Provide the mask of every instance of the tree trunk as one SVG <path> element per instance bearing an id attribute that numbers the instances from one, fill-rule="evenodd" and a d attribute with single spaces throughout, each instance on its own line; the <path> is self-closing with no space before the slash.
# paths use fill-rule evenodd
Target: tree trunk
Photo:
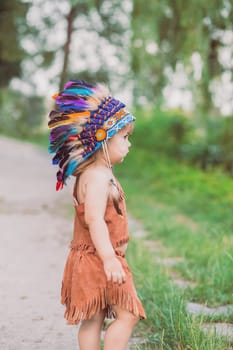
<path id="1" fill-rule="evenodd" d="M 67 38 L 64 47 L 64 57 L 63 66 L 60 78 L 59 91 L 63 90 L 64 84 L 66 83 L 67 77 L 67 71 L 69 58 L 70 50 L 71 39 L 73 30 L 73 22 L 77 14 L 78 10 L 78 5 L 74 6 L 72 6 L 68 15 L 67 16 Z"/>

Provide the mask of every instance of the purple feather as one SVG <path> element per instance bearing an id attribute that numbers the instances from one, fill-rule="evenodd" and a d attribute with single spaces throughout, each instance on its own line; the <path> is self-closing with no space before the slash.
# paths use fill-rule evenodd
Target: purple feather
<path id="1" fill-rule="evenodd" d="M 64 89 L 68 88 L 73 85 L 73 81 L 70 81 L 66 83 L 64 87 Z"/>
<path id="2" fill-rule="evenodd" d="M 58 181 L 62 181 L 63 179 L 63 173 L 59 170 L 56 175 L 57 175 L 57 179 Z"/>
<path id="3" fill-rule="evenodd" d="M 61 137 L 64 134 L 69 132 L 72 127 L 72 125 L 63 125 L 65 126 L 61 126 L 53 129 L 50 134 L 50 142 L 52 142 L 56 140 L 56 139 Z"/>
<path id="4" fill-rule="evenodd" d="M 71 104 L 74 104 L 78 106 L 78 105 L 87 107 L 87 105 L 86 101 L 74 100 L 64 100 L 59 103 L 61 104 L 67 105 Z"/>
<path id="5" fill-rule="evenodd" d="M 64 90 L 67 89 L 71 87 L 79 87 L 83 88 L 84 87 L 91 88 L 95 87 L 93 85 L 89 84 L 86 82 L 82 80 L 70 80 L 72 81 L 67 82 L 64 87 Z"/>

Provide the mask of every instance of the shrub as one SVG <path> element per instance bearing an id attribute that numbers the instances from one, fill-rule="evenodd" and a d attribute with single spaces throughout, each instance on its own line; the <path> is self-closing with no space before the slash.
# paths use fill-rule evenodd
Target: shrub
<path id="1" fill-rule="evenodd" d="M 204 170 L 210 167 L 220 166 L 229 173 L 233 173 L 233 116 L 226 118 L 221 117 L 215 118 L 211 118 L 205 117 L 201 123 L 199 118 L 193 119 L 189 116 L 176 111 L 165 112 L 156 110 L 150 111 L 139 111 L 135 113 L 138 117 L 133 138 L 135 145 L 153 154 L 161 153 L 177 159 L 186 161 L 199 166 Z M 199 125 L 195 124 L 196 120 L 199 120 Z"/>
<path id="2" fill-rule="evenodd" d="M 16 137 L 27 137 L 31 135 L 35 131 L 36 131 L 41 124 L 43 119 L 43 115 L 45 112 L 44 101 L 42 97 L 36 96 L 31 96 L 27 97 L 19 92 L 7 90 L 2 90 L 0 101 L 1 108 L 0 111 L 0 133 L 4 133 Z"/>
<path id="3" fill-rule="evenodd" d="M 137 146 L 141 148 L 149 150 L 156 153 L 163 153 L 174 156 L 179 156 L 179 148 L 183 143 L 187 142 L 189 138 L 189 134 L 192 132 L 192 128 L 188 118 L 181 114 L 177 113 L 167 113 L 156 110 L 149 112 L 140 112 L 135 114 L 138 116 L 134 136 L 134 141 Z"/>

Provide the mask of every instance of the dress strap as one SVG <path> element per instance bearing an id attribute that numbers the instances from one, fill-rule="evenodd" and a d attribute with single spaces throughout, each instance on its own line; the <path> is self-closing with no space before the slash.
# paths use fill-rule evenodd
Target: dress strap
<path id="1" fill-rule="evenodd" d="M 115 185 L 115 187 L 118 191 L 120 199 L 123 199 L 124 197 L 124 192 L 119 182 L 120 181 L 118 181 L 113 178 L 112 179 L 111 177 L 110 182 L 114 187 Z"/>

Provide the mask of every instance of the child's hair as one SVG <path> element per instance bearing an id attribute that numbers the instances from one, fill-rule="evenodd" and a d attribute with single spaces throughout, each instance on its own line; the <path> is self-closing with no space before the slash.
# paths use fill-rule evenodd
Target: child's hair
<path id="1" fill-rule="evenodd" d="M 130 123 L 129 123 L 122 129 L 127 129 L 127 130 L 130 136 L 133 132 L 134 128 L 134 123 L 132 122 Z"/>
<path id="2" fill-rule="evenodd" d="M 125 109 L 125 104 L 109 95 L 109 91 L 105 86 L 100 84 L 92 85 L 80 80 L 71 80 L 65 86 L 63 91 L 53 96 L 58 109 L 50 111 L 49 117 L 50 119 L 48 125 L 51 130 L 49 152 L 56 154 L 53 158 L 53 164 L 59 165 L 59 169 L 57 173 L 57 181 L 56 190 L 61 189 L 70 175 L 78 175 L 95 160 L 95 152 L 106 145 L 106 141 L 115 135 L 120 130 L 135 120 L 135 117 Z"/>
<path id="3" fill-rule="evenodd" d="M 96 153 L 95 153 L 88 158 L 82 163 L 81 162 L 80 166 L 75 169 L 72 175 L 78 177 L 92 164 L 96 161 Z"/>

